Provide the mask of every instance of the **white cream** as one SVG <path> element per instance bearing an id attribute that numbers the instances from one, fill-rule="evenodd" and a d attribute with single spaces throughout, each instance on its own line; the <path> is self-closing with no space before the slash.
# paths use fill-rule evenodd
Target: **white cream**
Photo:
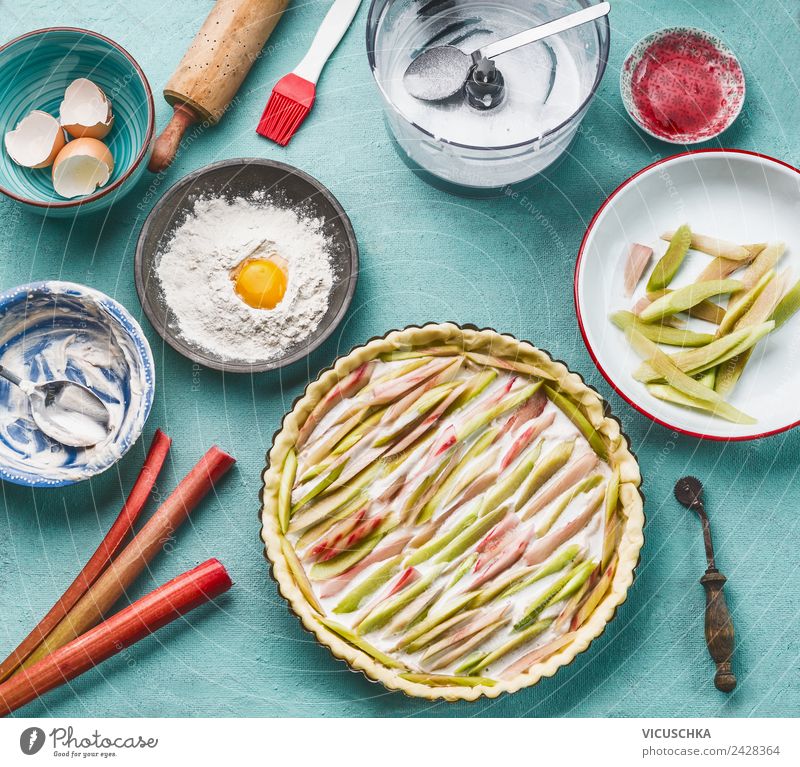
<path id="1" fill-rule="evenodd" d="M 5 381 L 0 381 L 0 464 L 7 477 L 29 484 L 60 484 L 82 480 L 108 467 L 120 458 L 141 432 L 152 397 L 152 361 L 147 347 L 145 360 L 142 351 L 100 301 L 101 295 L 91 290 L 74 296 L 75 286 L 58 283 L 48 283 L 59 296 L 37 292 L 8 305 L 0 321 L 0 363 L 16 374 L 35 383 L 62 379 L 73 380 L 86 386 L 103 401 L 109 411 L 109 432 L 91 448 L 68 447 L 45 436 L 34 423 L 27 394 Z M 61 294 L 66 289 L 74 294 Z M 77 428 L 88 428 L 84 423 Z"/>
<path id="2" fill-rule="evenodd" d="M 594 454 L 588 442 L 564 413 L 548 400 L 542 415 L 553 414 L 553 421 L 514 461 L 501 475 L 500 482 L 512 470 L 535 442 L 542 440 L 541 456 L 545 455 L 557 444 L 574 438 L 575 444 L 570 460 L 542 490 L 546 489 L 586 453 Z M 566 573 L 566 569 L 542 579 L 501 600 L 495 600 L 483 609 L 489 610 L 507 605 L 510 622 L 480 645 L 481 652 L 496 649 L 511 637 L 511 626 L 523 618 L 530 604 Z M 356 612 L 333 615 L 333 609 L 347 592 L 364 582 L 382 563 L 377 563 L 360 574 L 342 591 L 331 597 L 323 597 L 325 582 L 313 582 L 312 586 L 325 611 L 348 628 L 353 628 L 363 616 L 363 608 L 390 588 L 396 576 L 367 599 Z M 604 515 L 599 509 L 588 524 L 554 553 L 574 544 L 580 547 L 583 557 L 599 563 L 602 557 L 604 533 Z M 491 677 L 533 649 L 553 640 L 559 634 L 552 626 L 536 639 L 503 656 L 495 668 L 488 667 L 480 673 Z M 550 530 L 549 534 L 561 529 L 585 510 L 590 497 L 598 490 L 578 495 L 572 500 Z M 560 495 L 544 507 L 529 520 L 521 522 L 512 535 L 529 533 L 533 537 L 561 501 Z M 352 404 L 352 400 L 346 400 L 335 406 L 314 430 L 308 444 L 326 436 Z M 385 628 L 365 635 L 365 639 L 383 652 L 396 655 L 394 648 L 401 636 Z M 518 426 L 508 432 L 492 446 L 496 456 L 488 471 L 499 469 L 502 458 L 520 434 L 524 426 Z M 469 513 L 478 510 L 485 497 L 481 495 L 464 505 L 449 518 L 433 537 L 437 537 L 454 527 Z M 479 412 L 482 405 L 507 384 L 510 375 L 502 373 L 479 397 L 468 404 L 464 410 Z M 408 474 L 413 477 L 432 443 L 424 438 L 402 465 L 412 467 Z M 474 545 L 454 560 L 431 586 L 430 591 L 442 587 L 449 582 L 458 566 L 475 549 Z M 468 573 L 432 610 L 439 612 L 464 592 L 474 575 Z M 393 471 L 373 482 L 367 490 L 373 501 L 390 486 L 397 477 Z M 378 545 L 384 546 L 408 534 L 409 526 L 402 526 L 388 534 Z M 412 669 L 427 670 L 421 660 L 422 652 L 400 657 Z M 601 474 L 603 488 L 612 473 L 607 463 L 599 461 L 591 474 Z M 449 424 L 463 417 L 463 411 L 443 420 L 434 430 L 435 435 L 441 435 Z M 420 577 L 425 577 L 435 566 L 435 556 L 425 562 L 415 565 Z M 292 498 L 295 502 L 321 479 L 317 476 L 295 491 Z M 350 461 L 364 454 L 371 440 L 363 439 L 353 450 Z M 452 674 L 465 657 L 434 673 Z M 547 609 L 542 615 L 555 617 L 564 607 L 564 603 Z M 389 507 L 400 507 L 409 491 L 405 488 Z M 379 363 L 372 380 L 389 371 L 386 363 Z M 515 393 L 530 382 L 520 377 L 510 391 Z M 512 506 L 521 494 L 524 483 L 506 502 Z M 458 379 L 473 375 L 475 370 L 459 370 Z M 509 567 L 498 579 L 522 566 L 521 561 Z M 374 436 L 389 432 L 392 427 L 375 430 Z M 503 424 L 508 417 L 507 413 L 497 420 L 497 425 Z M 299 535 L 290 533 L 290 540 L 296 545 Z M 481 435 L 480 431 L 471 437 L 467 446 Z M 304 454 L 301 450 L 300 463 L 302 468 Z M 510 535 L 503 545 L 509 545 Z M 395 367 L 402 363 L 390 363 Z"/>

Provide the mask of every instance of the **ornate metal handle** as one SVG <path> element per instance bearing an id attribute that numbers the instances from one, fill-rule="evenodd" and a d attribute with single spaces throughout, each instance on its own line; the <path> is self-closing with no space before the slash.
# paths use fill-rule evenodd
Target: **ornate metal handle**
<path id="1" fill-rule="evenodd" d="M 734 629 L 732 619 L 727 604 L 723 588 L 727 578 L 715 568 L 709 568 L 700 580 L 706 592 L 705 633 L 708 650 L 717 667 L 714 682 L 718 690 L 729 693 L 736 687 L 737 681 L 731 669 L 731 664 L 734 647 Z"/>

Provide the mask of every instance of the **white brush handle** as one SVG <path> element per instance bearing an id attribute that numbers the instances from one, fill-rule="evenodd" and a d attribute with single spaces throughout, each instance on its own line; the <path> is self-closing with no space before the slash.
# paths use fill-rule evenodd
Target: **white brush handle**
<path id="1" fill-rule="evenodd" d="M 335 0 L 319 28 L 306 55 L 293 71 L 296 75 L 311 82 L 316 83 L 327 61 L 341 40 L 351 23 L 360 5 L 361 0 Z"/>

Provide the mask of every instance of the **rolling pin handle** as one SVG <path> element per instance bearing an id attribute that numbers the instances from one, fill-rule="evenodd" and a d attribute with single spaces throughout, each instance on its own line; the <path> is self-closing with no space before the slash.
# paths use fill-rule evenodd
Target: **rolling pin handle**
<path id="1" fill-rule="evenodd" d="M 184 104 L 176 104 L 171 119 L 165 128 L 155 141 L 148 168 L 151 172 L 158 173 L 166 169 L 174 159 L 186 130 L 192 125 L 198 122 L 200 118 L 192 108 Z"/>

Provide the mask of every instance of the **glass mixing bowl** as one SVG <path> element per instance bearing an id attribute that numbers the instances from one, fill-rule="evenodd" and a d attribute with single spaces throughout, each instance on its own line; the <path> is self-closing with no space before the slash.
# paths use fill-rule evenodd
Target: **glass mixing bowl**
<path id="1" fill-rule="evenodd" d="M 435 45 L 455 45 L 467 53 L 491 42 L 593 4 L 586 0 L 373 0 L 367 22 L 367 49 L 370 66 L 385 103 L 388 129 L 403 160 L 426 181 L 451 192 L 471 196 L 495 196 L 526 183 L 554 164 L 568 148 L 605 72 L 609 47 L 609 26 L 607 17 L 496 57 L 495 62 L 505 81 L 505 97 L 497 108 L 481 110 L 470 105 L 462 93 L 444 103 L 421 102 L 407 93 L 401 79 L 409 63 L 424 50 Z"/>

